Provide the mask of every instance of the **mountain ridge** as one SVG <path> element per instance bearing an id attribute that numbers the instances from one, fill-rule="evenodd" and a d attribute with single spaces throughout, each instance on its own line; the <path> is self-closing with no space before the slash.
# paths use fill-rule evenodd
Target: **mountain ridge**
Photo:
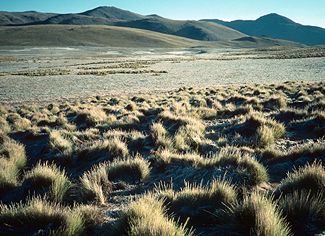
<path id="1" fill-rule="evenodd" d="M 310 45 L 318 45 L 325 44 L 325 29 L 315 26 L 304 25 L 297 23 L 290 19 L 281 15 L 275 13 L 271 13 L 258 18 L 259 19 L 254 20 L 243 20 L 225 21 L 217 19 L 204 19 L 200 21 L 217 23 L 228 27 L 251 36 L 262 37 L 260 36 L 292 41 L 303 44 Z"/>
<path id="2" fill-rule="evenodd" d="M 252 37 L 270 38 L 291 41 L 302 44 L 310 45 L 325 44 L 325 29 L 318 27 L 301 25 L 286 17 L 273 13 L 261 17 L 255 20 L 248 20 L 224 21 L 216 19 L 207 19 L 198 21 L 194 20 L 172 20 L 155 14 L 149 15 L 143 15 L 120 9 L 115 7 L 106 6 L 103 6 L 79 13 L 58 14 L 56 13 L 45 13 L 33 11 L 19 12 L 0 12 L 0 26 L 17 26 L 40 25 L 101 25 L 134 28 L 152 31 L 196 40 L 207 41 L 217 41 L 222 42 L 247 39 L 254 41 Z"/>

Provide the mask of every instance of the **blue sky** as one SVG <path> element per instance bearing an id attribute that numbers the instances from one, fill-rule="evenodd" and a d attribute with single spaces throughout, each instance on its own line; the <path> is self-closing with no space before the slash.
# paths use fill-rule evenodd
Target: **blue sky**
<path id="1" fill-rule="evenodd" d="M 255 19 L 263 15 L 270 13 L 277 13 L 288 17 L 299 23 L 321 26 L 325 28 L 325 0 L 221 0 L 223 1 L 215 0 L 0 0 L 0 11 L 22 11 L 33 10 L 47 12 L 67 13 L 70 12 L 80 12 L 94 8 L 98 6 L 113 6 L 136 12 L 142 14 L 158 14 L 165 17 L 176 19 L 191 19 L 214 18 L 227 20 L 242 19 Z"/>

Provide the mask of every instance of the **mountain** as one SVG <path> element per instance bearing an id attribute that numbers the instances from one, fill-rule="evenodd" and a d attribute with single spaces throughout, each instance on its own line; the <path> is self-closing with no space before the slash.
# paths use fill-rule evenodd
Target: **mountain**
<path id="1" fill-rule="evenodd" d="M 0 27 L 0 46 L 21 46 L 44 47 L 88 46 L 128 47 L 186 47 L 209 46 L 209 42 L 197 41 L 180 37 L 144 30 L 128 28 L 124 27 L 91 25 L 87 26 L 71 25 L 33 25 L 29 26 L 12 26 Z"/>
<path id="2" fill-rule="evenodd" d="M 146 41 L 151 42 L 156 41 L 158 46 L 163 45 L 173 45 L 172 41 L 177 41 L 176 45 L 181 45 L 178 40 L 185 40 L 213 41 L 212 45 L 217 45 L 241 47 L 252 47 L 283 45 L 297 45 L 287 41 L 277 39 L 291 40 L 297 42 L 305 43 L 309 40 L 307 44 L 318 44 L 319 37 L 312 37 L 309 35 L 319 34 L 321 28 L 313 27 L 306 34 L 305 29 L 309 26 L 303 26 L 296 23 L 287 18 L 274 14 L 269 15 L 262 17 L 255 21 L 240 21 L 226 22 L 218 20 L 204 20 L 200 21 L 188 20 L 174 20 L 165 18 L 155 14 L 146 16 L 113 7 L 99 7 L 91 10 L 79 13 L 61 14 L 33 12 L 0 12 L 0 25 L 11 28 L 1 29 L 0 33 L 1 42 L 6 43 L 1 45 L 11 45 L 10 38 L 15 42 L 19 42 L 28 45 L 40 41 L 41 44 L 46 44 L 44 38 L 57 45 L 88 45 L 92 44 L 91 39 L 94 40 L 94 45 L 115 45 L 118 41 L 118 37 L 123 37 L 127 35 L 130 39 L 135 38 L 140 42 L 132 42 L 129 39 L 130 46 L 147 46 L 142 43 Z M 172 39 L 167 37 L 163 41 L 161 33 L 178 37 Z M 42 25 L 47 25 L 48 29 L 57 30 L 57 32 L 50 32 L 46 35 L 46 27 Z M 145 32 L 143 41 L 139 39 L 140 32 Z M 121 38 L 121 46 L 127 44 L 125 39 Z M 31 32 L 38 34 L 43 38 L 37 39 L 37 35 L 32 35 Z M 15 29 L 9 26 L 26 26 Z M 94 35 L 81 35 L 83 29 L 85 34 L 91 33 Z M 112 39 L 117 41 L 112 43 L 106 41 Z M 96 38 L 96 30 L 98 30 L 99 38 Z M 124 31 L 120 30 L 122 26 L 126 29 Z M 25 37 L 23 33 L 29 36 L 30 39 Z M 50 34 L 54 39 L 47 38 Z M 61 25 L 62 27 L 54 27 L 54 25 Z M 135 31 L 131 29 L 138 29 L 141 31 Z M 71 27 L 73 26 L 85 26 L 83 27 Z M 116 36 L 111 32 L 117 32 Z M 12 36 L 21 37 L 16 39 Z M 9 33 L 14 35 L 3 35 Z M 24 38 L 26 42 L 20 41 Z M 71 38 L 74 35 L 76 39 Z M 273 41 L 269 38 L 275 38 Z"/>
<path id="3" fill-rule="evenodd" d="M 112 21 L 116 20 L 121 21 L 126 20 L 124 21 L 137 20 L 144 18 L 144 16 L 128 11 L 124 10 L 114 7 L 99 7 L 82 13 L 79 14 L 83 15 L 90 16 L 98 18 L 104 18 L 108 19 Z"/>
<path id="4" fill-rule="evenodd" d="M 179 21 L 167 19 L 156 15 L 145 16 L 113 7 L 99 7 L 85 12 L 74 14 L 62 14 L 42 15 L 42 18 L 36 18 L 33 20 L 19 22 L 18 24 L 32 25 L 51 24 L 78 25 L 108 25 L 135 28 L 149 30 L 161 33 L 184 37 L 197 40 L 212 41 L 230 40 L 246 36 L 246 35 L 228 27 L 214 23 L 195 21 Z M 0 25 L 12 25 L 8 20 L 0 21 Z M 12 13 L 13 16 L 21 15 L 25 16 L 27 13 Z M 13 24 L 17 25 L 17 21 Z"/>
<path id="5" fill-rule="evenodd" d="M 229 22 L 215 19 L 207 19 L 202 21 L 208 22 L 212 22 L 226 26 L 239 31 L 245 34 L 252 36 L 261 37 L 261 36 L 292 41 L 308 45 L 316 45 L 325 44 L 325 29 L 319 27 L 311 26 L 306 26 L 295 22 L 290 19 L 280 15 L 272 13 L 261 17 L 256 20 L 237 20 Z"/>
<path id="6" fill-rule="evenodd" d="M 43 21 L 53 16 L 57 15 L 58 14 L 50 13 L 42 13 L 33 11 L 21 12 L 6 12 L 2 11 L 1 13 L 0 11 L 0 25 L 23 25 Z"/>
<path id="7" fill-rule="evenodd" d="M 133 21 L 122 21 L 114 23 L 114 25 L 135 28 L 144 29 L 158 32 L 168 34 L 184 37 L 197 40 L 212 41 L 217 41 L 230 40 L 246 36 L 246 35 L 237 31 L 221 25 L 214 23 L 195 21 L 180 21 L 167 19 L 162 17 L 154 16 L 149 16 L 151 17 Z"/>

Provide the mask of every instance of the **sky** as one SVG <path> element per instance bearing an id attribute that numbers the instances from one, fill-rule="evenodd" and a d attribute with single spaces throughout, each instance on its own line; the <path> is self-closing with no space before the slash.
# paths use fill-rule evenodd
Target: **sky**
<path id="1" fill-rule="evenodd" d="M 145 15 L 152 14 L 156 14 L 173 19 L 190 19 L 194 20 L 211 18 L 215 18 L 225 20 L 248 19 L 256 19 L 261 16 L 270 13 L 277 13 L 285 16 L 299 23 L 319 26 L 325 28 L 325 0 L 221 0 L 131 0 L 0 0 L 0 11 L 26 11 L 30 10 L 46 12 L 65 13 L 73 13 L 82 12 L 100 6 L 113 6 Z"/>

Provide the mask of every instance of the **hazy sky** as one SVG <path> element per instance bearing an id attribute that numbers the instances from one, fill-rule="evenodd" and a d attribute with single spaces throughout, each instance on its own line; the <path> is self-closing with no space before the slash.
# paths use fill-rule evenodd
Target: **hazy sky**
<path id="1" fill-rule="evenodd" d="M 158 14 L 165 17 L 176 19 L 191 19 L 214 18 L 227 20 L 242 19 L 255 19 L 263 15 L 270 13 L 277 13 L 288 17 L 299 23 L 305 24 L 316 25 L 325 28 L 325 0 L 221 0 L 223 1 L 215 0 L 0 0 L 0 11 L 24 11 L 31 10 L 47 12 L 65 13 L 72 12 L 80 12 L 100 6 L 113 6 L 143 14 Z"/>

